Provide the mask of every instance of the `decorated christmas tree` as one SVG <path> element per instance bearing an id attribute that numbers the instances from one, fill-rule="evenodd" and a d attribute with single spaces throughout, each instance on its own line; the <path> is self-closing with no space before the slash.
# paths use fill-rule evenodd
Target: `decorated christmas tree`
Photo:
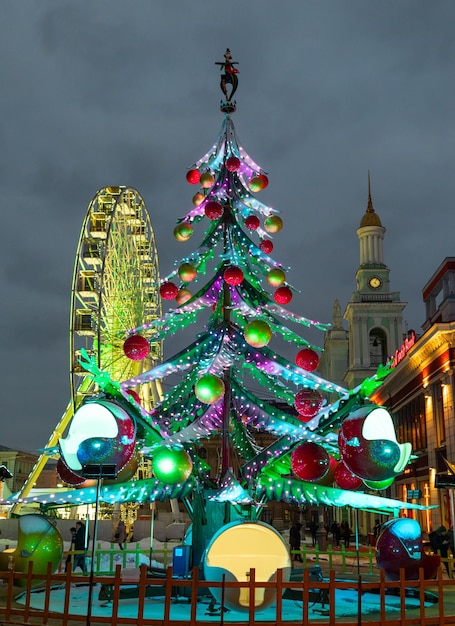
<path id="1" fill-rule="evenodd" d="M 185 174 L 189 183 L 197 187 L 190 210 L 178 220 L 173 235 L 187 250 L 160 286 L 161 297 L 171 305 L 163 317 L 146 326 L 154 341 L 163 340 L 187 327 L 195 327 L 194 340 L 162 363 L 131 380 L 113 381 L 87 357 L 84 365 L 100 385 L 101 395 L 90 398 L 76 413 L 69 435 L 60 442 L 61 462 L 67 471 L 77 475 L 86 464 L 114 462 L 121 472 L 117 481 L 101 488 L 100 499 L 106 502 L 146 502 L 176 498 L 183 500 L 193 520 L 193 563 L 199 564 L 205 544 L 220 526 L 236 519 L 258 520 L 269 499 L 304 505 L 347 506 L 391 513 L 419 506 L 384 497 L 377 491 L 388 487 L 407 464 L 411 454 L 410 444 L 398 444 L 391 418 L 385 409 L 374 405 L 368 398 L 389 372 L 387 365 L 381 366 L 376 375 L 351 392 L 317 375 L 321 349 L 307 341 L 300 333 L 311 327 L 324 331 L 329 327 L 289 311 L 295 288 L 289 283 L 289 271 L 274 258 L 272 238 L 282 230 L 283 222 L 277 211 L 256 198 L 268 184 L 267 174 L 240 146 L 232 118 L 237 106 L 233 96 L 238 84 L 238 71 L 228 49 L 220 66 L 223 122 L 215 145 Z M 118 434 L 90 434 L 87 429 L 94 403 L 115 416 Z M 154 380 L 172 380 L 170 389 L 150 413 L 141 406 L 141 388 Z M 148 346 L 143 327 L 131 329 L 125 338 L 125 354 L 135 360 L 147 357 Z M 137 453 L 152 460 L 153 477 L 137 481 L 124 471 Z M 217 439 L 221 452 L 218 467 L 211 467 L 197 454 L 204 441 Z M 94 501 L 93 489 L 59 494 L 58 503 Z M 275 346 L 286 346 L 293 359 L 281 355 Z"/>

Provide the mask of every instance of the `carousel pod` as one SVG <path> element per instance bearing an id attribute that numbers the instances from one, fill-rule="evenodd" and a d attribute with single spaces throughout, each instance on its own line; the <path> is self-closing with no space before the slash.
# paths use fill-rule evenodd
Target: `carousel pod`
<path id="1" fill-rule="evenodd" d="M 283 570 L 283 581 L 289 581 L 291 572 L 291 562 L 287 546 L 280 534 L 272 527 L 262 522 L 240 522 L 231 523 L 224 526 L 213 536 L 207 548 L 204 558 L 204 576 L 207 581 L 221 582 L 224 574 L 226 582 L 233 581 L 244 582 L 249 580 L 250 569 L 255 568 L 255 582 L 272 582 L 276 580 L 278 568 Z M 244 612 L 249 610 L 250 600 L 250 590 L 246 588 L 224 588 L 224 605 L 231 610 Z M 276 598 L 276 589 L 259 587 L 255 590 L 254 605 L 257 610 L 263 610 L 272 604 Z M 221 602 L 222 591 L 221 587 L 209 588 L 216 601 Z"/>
<path id="2" fill-rule="evenodd" d="M 11 559 L 16 572 L 27 573 L 30 561 L 33 561 L 33 574 L 46 574 L 49 561 L 52 565 L 52 572 L 56 571 L 61 562 L 63 553 L 63 541 L 59 531 L 46 517 L 36 514 L 28 514 L 19 518 L 18 539 L 16 548 L 0 552 L 0 571 L 7 571 L 11 565 Z M 16 586 L 26 586 L 26 579 L 17 579 Z M 43 581 L 33 580 L 31 585 L 39 585 Z"/>

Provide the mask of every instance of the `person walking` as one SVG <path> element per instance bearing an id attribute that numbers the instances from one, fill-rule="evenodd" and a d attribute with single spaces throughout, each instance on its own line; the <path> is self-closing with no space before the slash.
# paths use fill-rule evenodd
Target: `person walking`
<path id="1" fill-rule="evenodd" d="M 347 520 L 344 524 L 343 531 L 343 537 L 345 549 L 350 547 L 351 529 Z"/>
<path id="2" fill-rule="evenodd" d="M 74 556 L 74 566 L 73 570 L 75 571 L 77 567 L 80 567 L 85 575 L 87 574 L 85 560 L 87 548 L 86 541 L 86 528 L 84 523 L 79 520 L 76 524 L 76 531 L 74 543 L 74 548 L 76 552 Z"/>
<path id="3" fill-rule="evenodd" d="M 340 546 L 341 535 L 342 537 L 341 528 L 339 523 L 340 522 L 334 521 L 331 528 L 333 539 L 337 548 L 338 547 Z"/>
<path id="4" fill-rule="evenodd" d="M 450 573 L 449 567 L 448 558 L 449 541 L 447 537 L 447 531 L 446 527 L 442 525 L 435 530 L 429 533 L 429 539 L 431 548 L 434 554 L 440 554 L 442 562 L 444 562 L 445 568 L 448 574 Z"/>
<path id="5" fill-rule="evenodd" d="M 291 526 L 290 531 L 289 538 L 291 554 L 291 559 L 293 560 L 302 562 L 302 557 L 300 553 L 301 549 L 301 532 L 300 534 L 301 527 L 301 523 L 295 523 Z M 294 552 L 298 550 L 298 553 Z"/>
<path id="6" fill-rule="evenodd" d="M 125 524 L 123 520 L 120 520 L 118 524 L 117 529 L 116 536 L 119 547 L 122 551 L 124 549 L 124 545 L 126 538 L 126 528 Z"/>
<path id="7" fill-rule="evenodd" d="M 314 547 L 316 546 L 317 532 L 319 526 L 318 525 L 315 521 L 314 519 L 309 523 L 309 527 L 312 539 L 312 546 Z"/>
<path id="8" fill-rule="evenodd" d="M 68 571 L 69 567 L 70 564 L 73 563 L 75 546 L 75 542 L 77 530 L 74 526 L 70 528 L 71 537 L 71 541 L 70 550 L 67 556 L 66 562 L 65 565 L 65 571 Z"/>

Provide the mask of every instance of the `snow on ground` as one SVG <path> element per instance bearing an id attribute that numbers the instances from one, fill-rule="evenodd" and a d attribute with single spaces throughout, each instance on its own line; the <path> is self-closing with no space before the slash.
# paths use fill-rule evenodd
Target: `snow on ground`
<path id="1" fill-rule="evenodd" d="M 336 617 L 346 617 L 358 615 L 358 599 L 356 589 L 351 590 L 336 590 L 335 595 Z M 87 613 L 88 591 L 88 585 L 72 585 L 69 613 L 83 615 Z M 164 619 L 164 597 L 152 597 L 146 599 L 144 609 L 144 617 L 152 619 Z M 177 621 L 188 621 L 190 617 L 190 605 L 187 598 L 175 598 L 171 604 L 171 619 Z M 283 600 L 282 616 L 284 620 L 297 621 L 302 619 L 302 602 L 293 600 Z M 366 592 L 361 595 L 361 614 L 377 613 L 380 609 L 380 595 Z M 98 600 L 99 584 L 93 590 L 92 615 L 107 617 L 111 615 L 112 603 Z M 138 601 L 134 599 L 122 599 L 119 604 L 118 617 L 138 618 Z M 53 589 L 51 595 L 51 610 L 62 613 L 64 609 L 65 588 Z M 201 598 L 197 604 L 197 621 L 201 622 L 213 620 L 213 616 L 208 611 L 210 598 Z M 270 608 L 256 613 L 256 619 L 263 621 L 277 622 L 276 608 L 274 604 Z M 32 592 L 31 607 L 38 609 L 44 609 L 45 593 L 38 591 Z M 227 611 L 224 615 L 224 622 L 236 622 L 245 620 L 247 613 L 231 611 Z M 386 612 L 400 611 L 400 597 L 386 596 Z M 317 612 L 329 607 L 315 604 L 310 606 L 309 613 L 313 620 L 324 616 Z M 419 599 L 406 598 L 406 606 L 408 610 L 414 608 L 419 609 Z M 25 603 L 25 594 L 15 599 L 20 603 Z"/>

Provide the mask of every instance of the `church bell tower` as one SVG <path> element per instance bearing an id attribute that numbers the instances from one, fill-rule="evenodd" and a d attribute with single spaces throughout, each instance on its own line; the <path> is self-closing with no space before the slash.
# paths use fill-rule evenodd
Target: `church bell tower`
<path id="1" fill-rule="evenodd" d="M 360 249 L 360 262 L 355 276 L 357 289 L 353 293 L 344 313 L 344 318 L 348 324 L 349 345 L 348 367 L 343 381 L 347 387 L 353 388 L 365 378 L 374 374 L 379 364 L 384 364 L 403 342 L 402 319 L 402 312 L 407 304 L 400 301 L 400 292 L 390 292 L 390 271 L 384 262 L 383 242 L 386 229 L 382 225 L 381 221 L 373 206 L 371 195 L 370 175 L 368 172 L 368 199 L 366 211 L 361 220 L 357 233 Z"/>

